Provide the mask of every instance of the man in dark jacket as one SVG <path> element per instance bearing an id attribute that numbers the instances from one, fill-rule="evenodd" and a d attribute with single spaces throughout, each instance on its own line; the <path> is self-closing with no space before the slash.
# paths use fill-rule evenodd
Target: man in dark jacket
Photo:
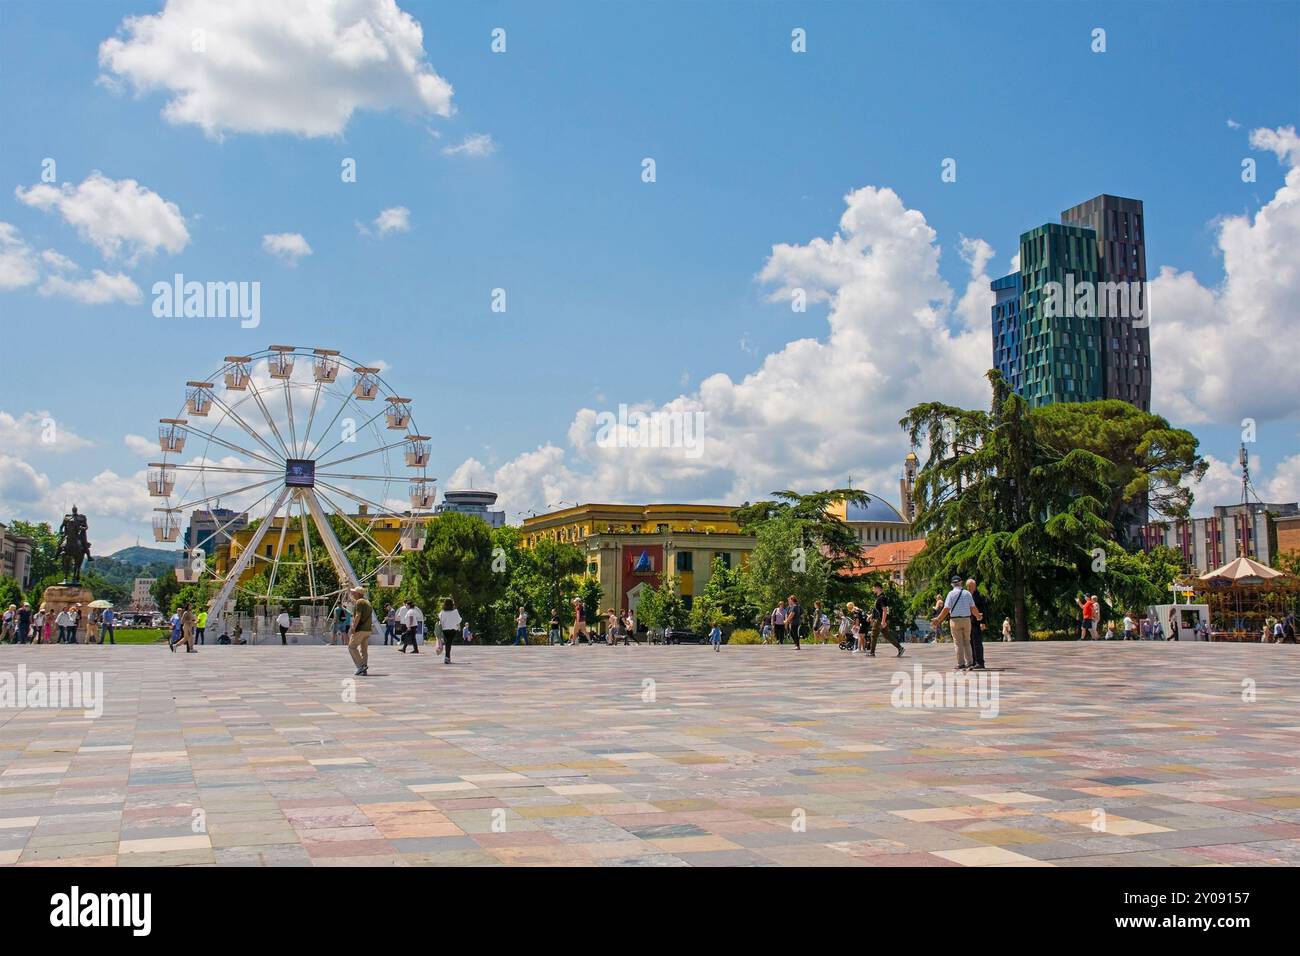
<path id="1" fill-rule="evenodd" d="M 985 670 L 984 648 L 982 634 L 982 620 L 987 617 L 988 611 L 987 599 L 977 588 L 977 582 L 973 579 L 967 579 L 966 588 L 971 594 L 975 605 L 979 612 L 979 616 L 972 618 L 971 634 L 972 670 Z"/>

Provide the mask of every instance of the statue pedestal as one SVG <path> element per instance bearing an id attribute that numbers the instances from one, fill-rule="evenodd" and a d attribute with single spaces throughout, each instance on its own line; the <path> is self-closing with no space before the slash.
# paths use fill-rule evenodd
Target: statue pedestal
<path id="1" fill-rule="evenodd" d="M 58 628 L 53 622 L 59 613 L 76 605 L 81 604 L 81 617 L 76 634 L 76 643 L 85 643 L 87 639 L 89 617 L 91 613 L 89 605 L 94 599 L 92 592 L 88 588 L 78 585 L 53 585 L 45 589 L 41 599 L 46 611 L 47 618 L 51 623 L 50 627 L 51 641 L 58 641 Z"/>

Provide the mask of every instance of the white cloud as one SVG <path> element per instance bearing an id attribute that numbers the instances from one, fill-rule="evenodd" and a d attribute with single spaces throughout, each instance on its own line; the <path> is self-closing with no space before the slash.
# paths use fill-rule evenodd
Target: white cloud
<path id="1" fill-rule="evenodd" d="M 959 300 L 938 272 L 940 252 L 934 232 L 919 211 L 908 209 L 891 189 L 867 187 L 849 193 L 837 232 L 801 245 L 776 244 L 758 277 L 774 289 L 772 300 L 788 307 L 792 291 L 802 288 L 810 301 L 828 303 L 826 336 L 792 341 L 738 382 L 721 372 L 706 377 L 696 390 L 655 408 L 640 405 L 638 410 L 704 414 L 701 454 L 692 458 L 681 448 L 622 448 L 597 445 L 598 411 L 582 408 L 569 426 L 567 451 L 549 443 L 490 472 L 477 460 L 466 461 L 453 475 L 453 484 L 473 478 L 477 486 L 497 489 L 507 510 L 541 509 L 561 498 L 582 501 L 688 500 L 742 503 L 786 487 L 811 488 L 842 484 L 851 473 L 855 483 L 894 501 L 897 472 L 908 446 L 897 422 L 909 406 L 926 399 L 983 407 L 989 399 L 985 373 L 991 362 L 987 268 L 994 251 L 982 240 L 963 240 L 960 249 L 970 273 Z"/>
<path id="2" fill-rule="evenodd" d="M 0 222 L 0 290 L 6 291 L 25 287 L 34 284 L 40 277 L 34 250 L 21 237 L 19 230 L 14 226 L 6 222 Z"/>
<path id="3" fill-rule="evenodd" d="M 84 304 L 94 305 L 118 302 L 137 304 L 142 301 L 142 293 L 129 276 L 121 273 L 110 275 L 96 268 L 89 279 L 69 279 L 55 275 L 46 277 L 39 290 L 41 295 L 69 298 Z"/>
<path id="4" fill-rule="evenodd" d="M 142 256 L 162 249 L 174 254 L 185 248 L 190 237 L 179 207 L 131 179 L 111 180 L 95 170 L 78 186 L 66 183 L 59 187 L 41 183 L 25 189 L 16 186 L 15 195 L 24 204 L 49 212 L 58 212 L 67 223 L 75 228 L 82 239 L 94 245 L 104 257 L 111 259 L 125 253 L 127 262 L 134 263 Z"/>
<path id="5" fill-rule="evenodd" d="M 298 233 L 264 234 L 262 241 L 263 250 L 293 263 L 305 256 L 311 255 L 313 251 L 303 236 Z"/>
<path id="6" fill-rule="evenodd" d="M 453 110 L 451 85 L 434 70 L 425 56 L 421 24 L 392 0 L 299 0 L 271 3 L 260 0 L 169 0 L 159 14 L 125 18 L 115 36 L 100 44 L 99 62 L 109 86 L 129 83 L 139 94 L 160 91 L 170 95 L 162 114 L 170 123 L 199 125 L 209 137 L 219 138 L 224 132 L 289 133 L 309 137 L 342 135 L 355 111 L 397 109 L 413 113 L 449 116 Z"/>
<path id="7" fill-rule="evenodd" d="M 46 249 L 41 254 L 41 258 L 44 263 L 51 268 L 57 271 L 65 272 L 72 271 L 77 271 L 79 267 L 73 260 L 52 249 Z"/>
<path id="8" fill-rule="evenodd" d="M 1300 141 L 1291 127 L 1276 130 L 1256 129 L 1251 134 L 1251 146 L 1272 151 L 1289 166 L 1284 184 L 1254 216 L 1230 216 L 1218 222 L 1217 246 L 1223 258 L 1224 280 L 1215 288 L 1203 286 L 1194 274 L 1164 265 L 1150 287 L 1153 378 L 1153 409 L 1181 423 L 1235 422 L 1247 416 L 1258 420 L 1293 417 L 1300 404 L 1300 340 L 1295 331 L 1295 307 L 1300 298 L 1300 165 Z"/>
<path id="9" fill-rule="evenodd" d="M 123 441 L 124 445 L 133 453 L 141 457 L 149 455 L 159 451 L 159 445 L 156 440 L 152 441 L 142 436 L 128 433 L 124 436 Z"/>
<path id="10" fill-rule="evenodd" d="M 463 141 L 457 145 L 444 147 L 441 152 L 446 155 L 463 155 L 473 157 L 482 157 L 490 155 L 496 151 L 498 147 L 490 134 L 480 133 L 468 134 Z"/>
<path id="11" fill-rule="evenodd" d="M 1240 128 L 1241 124 L 1230 118 L 1226 120 L 1227 127 L 1234 130 Z"/>
<path id="12" fill-rule="evenodd" d="M 30 454 L 38 451 L 57 452 L 68 452 L 90 447 L 92 443 L 60 423 L 47 411 L 43 410 L 22 412 L 16 416 L 0 409 L 0 450 Z"/>
<path id="13" fill-rule="evenodd" d="M 369 236 L 377 234 L 380 238 L 392 232 L 410 232 L 410 210 L 403 206 L 385 208 L 378 214 L 369 227 L 359 222 L 355 224 L 359 232 L 364 235 Z"/>
<path id="14" fill-rule="evenodd" d="M 1199 483 L 1188 483 L 1194 493 L 1193 516 L 1209 516 L 1215 506 L 1232 505 L 1241 502 L 1241 472 L 1237 461 L 1225 461 L 1206 454 L 1207 472 Z M 1286 503 L 1300 501 L 1300 454 L 1295 454 L 1272 463 L 1261 460 L 1258 455 L 1252 454 L 1250 464 L 1254 494 L 1266 503 Z"/>

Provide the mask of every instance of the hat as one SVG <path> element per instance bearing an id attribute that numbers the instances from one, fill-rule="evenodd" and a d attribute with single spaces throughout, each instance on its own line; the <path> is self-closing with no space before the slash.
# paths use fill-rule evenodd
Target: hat
<path id="1" fill-rule="evenodd" d="M 960 576 L 955 574 L 950 578 L 950 583 L 955 586 L 959 585 L 963 582 Z"/>

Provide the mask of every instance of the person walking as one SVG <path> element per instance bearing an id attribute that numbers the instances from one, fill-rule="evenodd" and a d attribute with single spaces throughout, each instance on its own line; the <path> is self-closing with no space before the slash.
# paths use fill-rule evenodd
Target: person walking
<path id="1" fill-rule="evenodd" d="M 186 653 L 195 653 L 194 646 L 194 637 L 196 622 L 196 618 L 188 602 L 182 606 L 181 619 L 181 641 L 186 645 Z"/>
<path id="2" fill-rule="evenodd" d="M 944 600 L 942 610 L 931 623 L 936 629 L 947 619 L 957 652 L 958 670 L 968 670 L 973 664 L 970 642 L 971 618 L 979 613 L 975 606 L 973 596 L 962 585 L 962 580 L 958 574 L 951 578 L 951 589 Z"/>
<path id="3" fill-rule="evenodd" d="M 358 586 L 353 588 L 350 592 L 354 600 L 348 643 L 349 654 L 357 668 L 354 676 L 368 676 L 368 645 L 373 627 L 373 607 L 367 599 L 363 588 Z"/>
<path id="4" fill-rule="evenodd" d="M 208 614 L 206 608 L 201 607 L 196 616 L 196 631 L 195 633 L 196 643 L 200 645 L 205 645 L 205 636 Z M 101 643 L 104 641 L 101 635 Z"/>
<path id="5" fill-rule="evenodd" d="M 1080 607 L 1082 615 L 1081 640 L 1096 640 L 1101 639 L 1098 632 L 1099 624 L 1099 603 L 1096 595 L 1091 595 L 1086 598 L 1081 594 L 1076 597 L 1076 604 Z"/>
<path id="6" fill-rule="evenodd" d="M 772 625 L 775 637 L 778 644 L 784 645 L 786 633 L 786 610 L 784 601 L 780 601 L 774 609 L 772 613 Z"/>
<path id="7" fill-rule="evenodd" d="M 636 621 L 634 613 L 630 608 L 626 613 L 624 620 L 624 645 L 627 646 L 630 642 L 636 642 Z"/>
<path id="8" fill-rule="evenodd" d="M 868 654 L 874 658 L 878 640 L 882 636 L 896 648 L 898 657 L 904 656 L 905 650 L 901 643 L 892 636 L 888 629 L 888 625 L 890 608 L 884 594 L 882 583 L 877 582 L 872 585 L 875 598 L 870 614 L 871 633 Z"/>
<path id="9" fill-rule="evenodd" d="M 287 645 L 287 633 L 291 624 L 291 619 L 287 609 L 282 609 L 277 616 L 275 622 L 281 638 L 282 645 Z M 331 638 L 330 644 L 334 643 Z"/>
<path id="10" fill-rule="evenodd" d="M 406 638 L 411 642 L 412 646 L 418 654 L 418 648 L 425 638 L 424 629 L 425 617 L 421 609 L 412 598 L 408 603 L 405 618 L 407 629 Z M 435 648 L 435 653 L 441 643 L 441 636 L 439 635 Z"/>
<path id="11" fill-rule="evenodd" d="M 520 606 L 515 620 L 516 626 L 516 644 L 527 646 L 528 642 L 528 615 L 524 607 Z"/>
<path id="12" fill-rule="evenodd" d="M 399 649 L 402 653 L 407 653 L 408 646 L 413 653 L 419 654 L 418 627 L 418 620 L 415 610 L 414 601 L 407 599 L 399 613 L 401 645 Z M 442 638 L 439 637 L 439 645 Z"/>
<path id="13" fill-rule="evenodd" d="M 42 643 L 46 636 L 45 632 L 46 624 L 46 610 L 42 604 L 33 617 L 33 643 Z"/>
<path id="14" fill-rule="evenodd" d="M 716 622 L 712 627 L 709 634 L 709 638 L 715 652 L 720 652 L 720 647 L 722 639 L 722 630 Z"/>
<path id="15" fill-rule="evenodd" d="M 590 646 L 591 640 L 587 630 L 586 610 L 581 597 L 575 597 L 573 601 L 574 617 L 574 622 L 571 633 L 570 647 L 578 645 L 581 636 L 587 636 Z"/>
<path id="16" fill-rule="evenodd" d="M 23 644 L 31 643 L 31 631 L 32 613 L 31 608 L 28 602 L 24 601 L 18 610 L 17 615 L 17 623 L 16 628 L 17 642 Z"/>
<path id="17" fill-rule="evenodd" d="M 854 627 L 855 642 L 856 646 L 853 653 L 860 653 L 866 656 L 868 652 L 868 646 L 870 639 L 872 622 L 871 617 L 871 609 L 851 604 L 855 618 Z"/>
<path id="18" fill-rule="evenodd" d="M 802 615 L 802 609 L 794 595 L 790 595 L 788 599 L 788 605 L 786 613 L 786 623 L 787 631 L 793 640 L 796 650 L 800 650 Z"/>
<path id="19" fill-rule="evenodd" d="M 1012 623 L 1009 617 L 1006 617 L 1003 622 L 1001 632 L 1003 642 L 1010 642 L 1012 639 Z"/>
<path id="20" fill-rule="evenodd" d="M 557 612 L 553 612 L 548 625 L 548 644 L 552 646 L 563 643 L 563 639 Z"/>
<path id="21" fill-rule="evenodd" d="M 445 664 L 451 664 L 451 648 L 462 622 L 461 616 L 455 607 L 453 599 L 449 597 L 443 601 L 443 607 L 438 616 L 438 624 L 441 632 Z"/>
<path id="22" fill-rule="evenodd" d="M 1126 641 L 1137 640 L 1136 625 L 1130 613 L 1126 612 L 1122 620 L 1123 638 Z"/>
<path id="23" fill-rule="evenodd" d="M 103 644 L 106 638 L 109 643 L 115 644 L 115 613 L 112 608 L 108 608 L 103 611 L 101 619 L 101 630 L 100 643 Z M 204 615 L 206 618 L 206 611 Z"/>
<path id="24" fill-rule="evenodd" d="M 331 610 L 331 624 L 329 646 L 347 642 L 347 634 L 346 611 L 341 602 Z"/>
<path id="25" fill-rule="evenodd" d="M 988 614 L 987 602 L 983 594 L 978 591 L 976 581 L 969 578 L 966 582 L 966 589 L 971 594 L 978 616 L 972 616 L 971 623 L 971 646 L 972 670 L 985 670 L 983 631 L 982 621 Z"/>
<path id="26" fill-rule="evenodd" d="M 385 606 L 384 617 L 383 621 L 384 627 L 384 637 L 383 642 L 386 647 L 393 641 L 396 622 L 396 615 L 392 604 Z"/>
<path id="27" fill-rule="evenodd" d="M 841 608 L 838 612 L 839 621 L 838 625 L 839 645 L 842 649 L 846 646 L 849 639 L 852 623 L 848 611 L 852 604 L 851 603 L 844 608 Z"/>

